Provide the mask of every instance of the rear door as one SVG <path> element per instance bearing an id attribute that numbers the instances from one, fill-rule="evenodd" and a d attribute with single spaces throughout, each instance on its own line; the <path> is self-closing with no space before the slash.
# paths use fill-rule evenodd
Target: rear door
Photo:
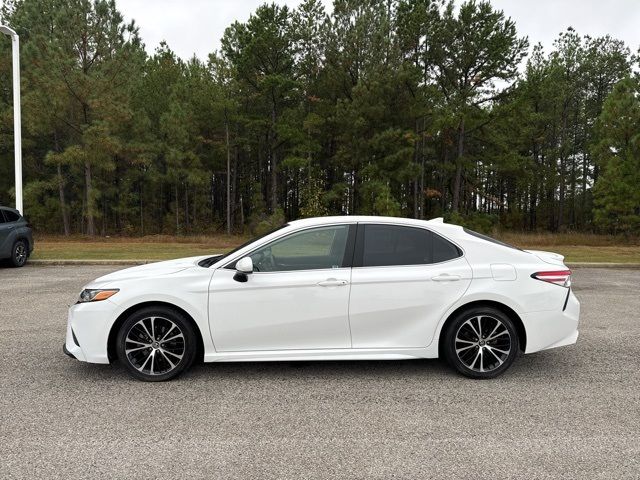
<path id="1" fill-rule="evenodd" d="M 470 284 L 472 271 L 460 248 L 441 236 L 425 228 L 387 224 L 359 224 L 356 239 L 356 249 L 352 271 L 349 315 L 353 348 L 399 348 L 424 347 L 431 343 L 438 323 L 449 307 L 462 296 Z"/>
<path id="2" fill-rule="evenodd" d="M 0 259 L 7 258 L 11 256 L 11 247 L 10 242 L 11 232 L 15 227 L 15 225 L 6 221 L 3 210 L 0 208 Z"/>

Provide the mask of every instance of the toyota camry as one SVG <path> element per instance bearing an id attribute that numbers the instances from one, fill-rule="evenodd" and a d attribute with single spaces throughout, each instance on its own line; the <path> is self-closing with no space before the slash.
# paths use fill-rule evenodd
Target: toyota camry
<path id="1" fill-rule="evenodd" d="M 189 368 L 194 362 L 408 359 L 441 357 L 461 374 L 478 379 L 493 378 L 508 369 L 520 352 L 529 353 L 576 343 L 580 305 L 571 289 L 571 273 L 560 254 L 520 249 L 439 219 L 428 221 L 396 218 L 345 216 L 297 220 L 225 254 L 166 261 L 126 269 L 100 277 L 84 287 L 77 302 L 69 309 L 64 353 L 81 361 L 104 364 L 119 360 L 133 377 L 148 381 L 170 380 Z"/>

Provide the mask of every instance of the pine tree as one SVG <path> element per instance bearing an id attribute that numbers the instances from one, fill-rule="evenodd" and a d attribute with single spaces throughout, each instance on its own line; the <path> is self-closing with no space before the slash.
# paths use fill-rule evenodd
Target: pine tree
<path id="1" fill-rule="evenodd" d="M 613 233 L 640 233 L 640 158 L 640 83 L 638 79 L 627 77 L 619 82 L 606 100 L 601 114 L 597 122 L 598 141 L 593 151 L 601 171 L 594 193 L 596 225 Z"/>

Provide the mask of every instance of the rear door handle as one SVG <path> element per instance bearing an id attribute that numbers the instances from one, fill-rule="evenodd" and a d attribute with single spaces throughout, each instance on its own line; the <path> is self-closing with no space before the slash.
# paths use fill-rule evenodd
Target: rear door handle
<path id="1" fill-rule="evenodd" d="M 442 274 L 432 277 L 432 280 L 438 282 L 458 281 L 462 278 L 458 275 Z"/>
<path id="2" fill-rule="evenodd" d="M 333 278 L 331 278 L 320 282 L 316 285 L 324 287 L 340 286 L 344 286 L 348 284 L 348 280 L 341 280 Z"/>

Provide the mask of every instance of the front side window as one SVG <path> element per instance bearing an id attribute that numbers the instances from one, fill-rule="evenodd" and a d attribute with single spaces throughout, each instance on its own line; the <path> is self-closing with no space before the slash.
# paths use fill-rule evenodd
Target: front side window
<path id="1" fill-rule="evenodd" d="M 5 223 L 5 219 L 3 214 L 3 210 L 0 210 L 0 224 Z"/>
<path id="2" fill-rule="evenodd" d="M 261 247 L 250 254 L 254 266 L 254 270 L 258 272 L 272 272 L 339 268 L 344 265 L 349 229 L 349 225 L 341 225 L 315 228 L 292 234 Z"/>
<path id="3" fill-rule="evenodd" d="M 251 239 L 228 252 L 220 256 L 216 256 L 205 259 L 198 264 L 206 268 L 207 268 L 213 264 L 230 256 L 234 254 L 238 251 L 277 231 L 287 227 L 288 223 L 276 228 L 256 237 Z M 229 266 L 226 268 L 235 268 L 235 261 Z"/>
<path id="4" fill-rule="evenodd" d="M 437 263 L 453 259 L 462 255 L 459 249 L 450 242 L 426 229 L 403 226 L 364 224 L 358 232 L 358 251 L 362 256 L 361 261 L 355 262 L 365 267 L 378 266 L 391 266 L 414 265 Z"/>

